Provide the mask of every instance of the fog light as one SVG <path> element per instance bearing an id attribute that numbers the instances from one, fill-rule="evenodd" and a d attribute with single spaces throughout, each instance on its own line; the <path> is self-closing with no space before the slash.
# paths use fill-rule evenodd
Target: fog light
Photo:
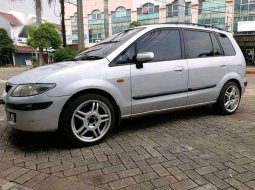
<path id="1" fill-rule="evenodd" d="M 16 114 L 14 113 L 10 113 L 10 121 L 14 123 L 16 123 Z"/>

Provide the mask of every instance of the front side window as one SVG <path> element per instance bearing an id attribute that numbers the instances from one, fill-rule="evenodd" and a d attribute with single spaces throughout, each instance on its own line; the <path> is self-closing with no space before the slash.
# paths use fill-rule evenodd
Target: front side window
<path id="1" fill-rule="evenodd" d="M 226 35 L 221 33 L 217 33 L 218 38 L 223 49 L 225 55 L 228 56 L 232 56 L 236 54 L 234 48 L 232 44 Z"/>
<path id="2" fill-rule="evenodd" d="M 121 54 L 115 61 L 116 64 L 124 64 L 133 62 L 135 57 L 135 44 L 134 44 L 129 47 L 122 53 Z"/>
<path id="3" fill-rule="evenodd" d="M 180 35 L 179 30 L 173 29 L 165 29 L 163 30 L 159 30 L 153 31 L 147 34 L 137 41 L 137 53 L 146 52 L 153 52 L 154 54 L 154 58 L 153 62 L 164 61 L 172 60 L 181 59 L 181 46 Z"/>
<path id="4" fill-rule="evenodd" d="M 185 32 L 184 30 L 184 39 L 186 43 L 186 48 L 188 52 L 188 58 L 194 58 L 209 57 L 214 55 L 213 50 L 212 43 L 210 38 L 210 34 L 209 32 L 205 32 L 197 31 L 186 30 Z"/>

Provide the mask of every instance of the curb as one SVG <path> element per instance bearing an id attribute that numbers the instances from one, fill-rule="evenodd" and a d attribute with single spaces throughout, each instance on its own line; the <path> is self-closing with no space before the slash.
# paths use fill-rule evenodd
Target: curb
<path id="1" fill-rule="evenodd" d="M 249 74 L 255 74 L 255 70 L 247 70 L 246 73 Z"/>

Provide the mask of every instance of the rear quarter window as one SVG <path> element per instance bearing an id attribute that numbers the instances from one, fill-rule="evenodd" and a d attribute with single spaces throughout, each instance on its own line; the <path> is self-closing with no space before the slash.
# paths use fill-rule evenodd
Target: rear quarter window
<path id="1" fill-rule="evenodd" d="M 234 56 L 236 53 L 234 48 L 231 42 L 228 37 L 224 34 L 220 33 L 217 33 L 217 35 L 221 45 L 224 52 L 225 56 Z"/>

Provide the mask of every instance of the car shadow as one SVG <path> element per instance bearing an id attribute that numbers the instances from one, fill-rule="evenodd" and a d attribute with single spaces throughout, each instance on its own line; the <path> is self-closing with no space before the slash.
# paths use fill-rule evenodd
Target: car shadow
<path id="1" fill-rule="evenodd" d="M 53 150 L 67 150 L 73 148 L 78 148 L 73 145 L 59 132 L 36 133 L 19 131 L 14 129 L 10 129 L 9 135 L 10 135 L 8 146 L 14 146 L 16 150 L 24 152 L 29 152 L 33 153 L 40 152 L 47 152 Z M 186 120 L 194 118 L 202 117 L 213 114 L 211 108 L 208 109 L 209 106 L 202 106 L 204 107 L 195 108 L 184 110 L 153 115 L 148 116 L 144 116 L 122 121 L 120 126 L 116 128 L 112 132 L 109 138 L 113 138 L 123 132 L 133 131 L 141 129 L 145 129 L 157 127 L 162 124 L 166 124 L 167 123 L 171 124 L 171 122 L 178 120 Z"/>

